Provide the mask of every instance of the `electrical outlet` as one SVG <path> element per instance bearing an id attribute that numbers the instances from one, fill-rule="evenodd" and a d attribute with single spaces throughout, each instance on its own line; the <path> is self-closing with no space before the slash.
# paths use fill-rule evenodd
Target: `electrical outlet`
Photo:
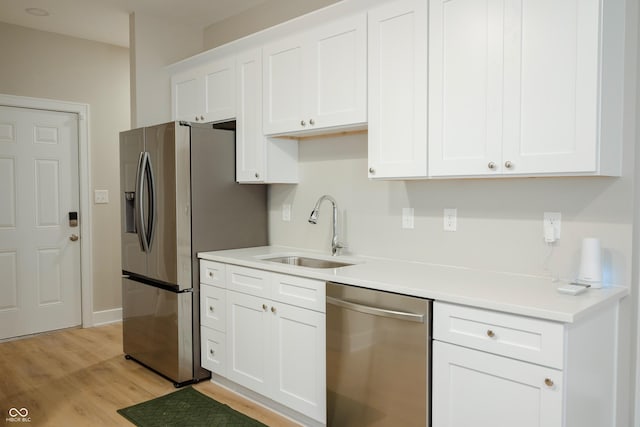
<path id="1" fill-rule="evenodd" d="M 282 220 L 286 222 L 290 222 L 291 220 L 291 204 L 283 204 L 282 207 Z"/>
<path id="2" fill-rule="evenodd" d="M 457 229 L 457 208 L 444 208 L 444 231 L 450 231 L 455 232 Z"/>
<path id="3" fill-rule="evenodd" d="M 94 190 L 94 203 L 97 204 L 105 204 L 109 203 L 109 194 L 108 190 Z"/>
<path id="4" fill-rule="evenodd" d="M 544 212 L 543 223 L 543 237 L 547 243 L 553 243 L 555 240 L 560 239 L 561 233 L 561 212 Z"/>
<path id="5" fill-rule="evenodd" d="M 402 228 L 405 229 L 413 229 L 414 227 L 414 208 L 402 208 Z"/>

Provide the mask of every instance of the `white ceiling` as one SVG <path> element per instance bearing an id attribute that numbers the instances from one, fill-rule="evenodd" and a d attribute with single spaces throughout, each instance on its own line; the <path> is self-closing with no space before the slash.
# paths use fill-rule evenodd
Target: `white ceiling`
<path id="1" fill-rule="evenodd" d="M 36 29 L 128 47 L 129 43 L 129 13 L 140 12 L 171 20 L 202 29 L 211 24 L 242 12 L 270 0 L 0 0 L 0 21 Z M 48 11 L 50 16 L 34 16 L 25 12 L 25 8 L 40 8 Z"/>

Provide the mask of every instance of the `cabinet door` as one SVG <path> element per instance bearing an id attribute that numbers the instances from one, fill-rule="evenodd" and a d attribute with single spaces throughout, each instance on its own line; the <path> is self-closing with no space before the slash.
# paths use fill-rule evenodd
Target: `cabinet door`
<path id="1" fill-rule="evenodd" d="M 207 122 L 213 122 L 233 119 L 236 114 L 235 77 L 235 60 L 234 57 L 216 61 L 206 65 L 202 69 L 204 84 L 205 105 L 204 110 L 205 118 Z"/>
<path id="2" fill-rule="evenodd" d="M 236 83 L 237 107 L 236 130 L 236 181 L 241 182 L 260 182 L 264 180 L 265 174 L 265 141 L 262 130 L 262 58 L 260 50 L 254 50 L 238 55 L 236 62 Z"/>
<path id="3" fill-rule="evenodd" d="M 402 0 L 386 4 L 370 11 L 368 15 L 368 96 L 368 112 L 369 116 L 368 139 L 369 178 L 426 177 L 427 171 L 427 0 Z"/>
<path id="4" fill-rule="evenodd" d="M 204 82 L 202 73 L 197 69 L 193 69 L 173 75 L 171 78 L 172 94 L 172 116 L 173 120 L 200 121 L 200 117 L 204 118 Z"/>
<path id="5" fill-rule="evenodd" d="M 335 22 L 313 31 L 305 68 L 309 81 L 304 86 L 310 90 L 306 99 L 308 103 L 308 117 L 302 117 L 311 128 L 322 128 L 367 123 L 367 51 L 366 14 L 359 14 Z"/>
<path id="6" fill-rule="evenodd" d="M 504 0 L 491 0 L 480 2 L 465 0 L 429 0 L 429 175 L 434 176 L 482 175 L 499 173 L 502 167 L 502 125 L 503 13 Z"/>
<path id="7" fill-rule="evenodd" d="M 263 130 L 266 135 L 286 133 L 305 129 L 307 122 L 302 123 L 305 95 L 303 59 L 304 36 L 295 36 L 273 43 L 263 47 Z"/>
<path id="8" fill-rule="evenodd" d="M 232 291 L 227 291 L 227 377 L 231 380 L 264 395 L 268 393 L 268 386 L 272 381 L 271 377 L 273 373 L 270 367 L 272 363 L 269 350 L 272 346 L 270 335 L 271 325 L 267 304 L 264 299 Z"/>
<path id="9" fill-rule="evenodd" d="M 432 423 L 434 427 L 457 427 L 480 426 L 503 427 L 562 427 L 562 411 L 563 377 L 561 371 L 440 342 L 433 341 L 433 375 L 432 406 L 433 416 Z"/>
<path id="10" fill-rule="evenodd" d="M 504 85 L 504 149 L 503 162 L 512 162 L 506 172 L 522 174 L 539 173 L 569 173 L 592 172 L 597 170 L 597 150 L 599 126 L 598 113 L 598 87 L 599 69 L 598 65 L 600 2 L 596 0 L 506 0 L 506 25 Z"/>
<path id="11" fill-rule="evenodd" d="M 272 303 L 273 310 L 269 312 L 273 322 L 273 333 L 272 344 L 275 350 L 274 383 L 272 387 L 272 398 L 277 401 L 314 419 L 324 423 L 326 418 L 325 341 L 325 314 L 280 303 Z"/>
<path id="12" fill-rule="evenodd" d="M 226 337 L 224 333 L 212 329 L 201 325 L 201 363 L 202 367 L 215 373 L 222 376 L 226 376 Z"/>

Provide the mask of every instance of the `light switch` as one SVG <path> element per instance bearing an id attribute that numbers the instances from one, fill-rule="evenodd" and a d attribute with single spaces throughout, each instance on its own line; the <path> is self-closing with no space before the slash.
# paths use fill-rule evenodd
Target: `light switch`
<path id="1" fill-rule="evenodd" d="M 413 229 L 414 227 L 414 208 L 403 208 L 402 211 L 402 228 L 405 229 Z"/>
<path id="2" fill-rule="evenodd" d="M 292 221 L 291 220 L 291 204 L 283 204 L 282 207 L 282 220 L 286 222 Z"/>
<path id="3" fill-rule="evenodd" d="M 109 203 L 109 195 L 108 190 L 94 190 L 94 203 L 97 204 L 105 204 Z"/>

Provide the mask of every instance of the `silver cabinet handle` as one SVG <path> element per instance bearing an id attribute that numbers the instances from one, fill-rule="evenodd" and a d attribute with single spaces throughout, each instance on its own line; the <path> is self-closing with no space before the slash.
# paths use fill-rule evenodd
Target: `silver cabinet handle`
<path id="1" fill-rule="evenodd" d="M 369 173 L 371 174 L 375 174 L 375 169 L 372 167 L 369 168 Z"/>
<path id="2" fill-rule="evenodd" d="M 201 120 L 202 120 L 203 122 L 204 118 L 201 114 L 200 119 Z"/>
<path id="3" fill-rule="evenodd" d="M 195 121 L 199 121 L 199 120 L 198 116 L 195 116 Z"/>
<path id="4" fill-rule="evenodd" d="M 314 125 L 315 123 L 314 119 L 310 119 L 309 122 L 310 125 Z"/>
<path id="5" fill-rule="evenodd" d="M 276 308 L 272 306 L 271 308 L 271 312 L 275 314 L 276 312 Z"/>
<path id="6" fill-rule="evenodd" d="M 209 306 L 209 310 L 210 312 L 214 312 L 214 307 L 213 306 Z"/>
<path id="7" fill-rule="evenodd" d="M 505 162 L 505 166 L 507 169 L 511 169 L 513 167 L 513 163 L 511 161 L 507 161 Z"/>
<path id="8" fill-rule="evenodd" d="M 260 178 L 260 174 L 259 173 L 255 173 L 255 178 L 258 179 Z"/>
<path id="9" fill-rule="evenodd" d="M 75 234 L 72 234 L 69 238 L 70 240 L 74 242 L 78 240 L 79 238 L 79 236 Z"/>
<path id="10" fill-rule="evenodd" d="M 332 297 L 326 297 L 326 303 L 354 311 L 381 317 L 393 318 L 401 320 L 410 321 L 420 323 L 424 323 L 424 315 L 407 312 L 385 309 L 377 307 L 368 306 Z"/>
<path id="11" fill-rule="evenodd" d="M 300 123 L 302 127 L 303 125 L 303 127 L 306 126 L 306 123 L 303 119 Z"/>
<path id="12" fill-rule="evenodd" d="M 267 311 L 267 307 L 268 308 L 266 304 L 262 304 L 262 309 L 265 311 Z"/>
<path id="13" fill-rule="evenodd" d="M 493 162 L 489 162 L 487 166 L 488 166 L 488 168 L 492 170 L 496 168 L 496 164 Z"/>

